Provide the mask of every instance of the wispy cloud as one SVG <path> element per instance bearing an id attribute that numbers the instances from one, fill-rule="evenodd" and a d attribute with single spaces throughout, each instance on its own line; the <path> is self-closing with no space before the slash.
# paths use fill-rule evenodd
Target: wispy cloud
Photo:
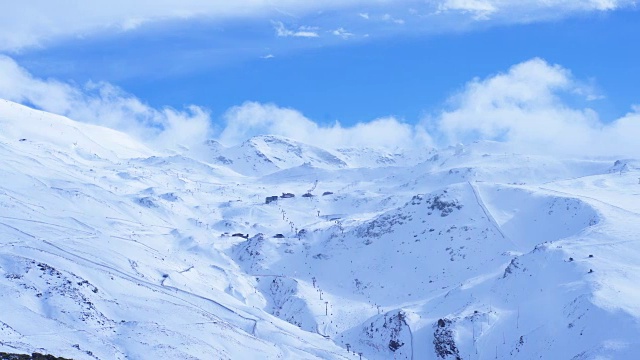
<path id="1" fill-rule="evenodd" d="M 493 0 L 440 0 L 435 13 L 441 16 L 457 13 L 470 16 L 473 20 L 484 21 L 492 21 L 496 23 L 527 23 L 561 18 L 580 13 L 610 11 L 627 7 L 635 7 L 637 0 L 588 0 L 578 1 L 556 0 L 525 0 L 515 1 Z"/>
<path id="2" fill-rule="evenodd" d="M 349 32 L 343 28 L 342 27 L 332 31 L 331 33 L 336 36 L 346 39 L 353 37 L 356 34 Z"/>
<path id="3" fill-rule="evenodd" d="M 636 0 L 521 0 L 517 1 L 495 0 L 403 0 L 392 1 L 344 0 L 307 1 L 287 0 L 262 1 L 250 0 L 221 1 L 185 0 L 179 2 L 164 0 L 153 1 L 101 0 L 80 3 L 70 0 L 32 0 L 27 3 L 14 1 L 5 2 L 0 13 L 0 51 L 18 51 L 29 48 L 47 46 L 78 37 L 89 37 L 95 34 L 137 31 L 146 24 L 176 21 L 188 21 L 192 19 L 222 24 L 234 21 L 266 21 L 271 18 L 278 21 L 284 16 L 305 24 L 309 20 L 318 20 L 312 24 L 327 29 L 352 25 L 347 22 L 355 13 L 362 19 L 369 19 L 368 28 L 358 29 L 361 33 L 377 34 L 377 29 L 382 34 L 389 30 L 381 25 L 385 22 L 409 25 L 403 31 L 424 32 L 428 30 L 440 32 L 459 28 L 461 17 L 471 20 L 483 20 L 485 27 L 488 20 L 497 24 L 528 22 L 559 18 L 587 12 L 609 11 L 636 5 Z M 277 24 L 278 34 L 282 36 L 316 37 L 319 33 L 313 29 L 300 28 L 288 29 L 282 24 Z M 434 15 L 439 20 L 434 22 Z"/>
<path id="4" fill-rule="evenodd" d="M 382 21 L 389 22 L 401 25 L 405 24 L 405 20 L 403 19 L 397 18 L 391 15 L 391 14 L 386 13 L 381 16 Z"/>
<path id="5" fill-rule="evenodd" d="M 319 29 L 318 27 L 300 26 L 295 30 L 288 29 L 282 22 L 278 21 L 274 21 L 273 23 L 277 36 L 282 37 L 296 37 L 311 38 L 315 38 L 319 37 L 318 31 Z"/>
<path id="6" fill-rule="evenodd" d="M 438 13 L 450 11 L 461 11 L 467 13 L 471 13 L 476 20 L 487 20 L 494 13 L 498 10 L 497 4 L 494 4 L 495 1 L 487 0 L 446 0 L 438 6 Z"/>

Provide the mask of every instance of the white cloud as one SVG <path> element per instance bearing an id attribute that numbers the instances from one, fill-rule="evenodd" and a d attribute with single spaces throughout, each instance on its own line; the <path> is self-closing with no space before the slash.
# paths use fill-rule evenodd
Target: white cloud
<path id="1" fill-rule="evenodd" d="M 583 0 L 579 1 L 571 0 L 520 0 L 516 1 L 504 0 L 441 0 L 438 5 L 436 13 L 441 15 L 452 12 L 457 12 L 470 15 L 474 20 L 494 20 L 498 22 L 515 23 L 522 23 L 559 18 L 576 13 L 599 11 L 610 11 L 629 6 L 636 6 L 636 0 Z"/>
<path id="2" fill-rule="evenodd" d="M 410 22 L 408 17 L 398 18 L 389 14 L 406 14 L 412 17 L 415 26 L 403 31 L 439 31 L 459 28 L 460 19 L 457 15 L 462 14 L 473 19 L 493 20 L 498 23 L 518 23 L 557 18 L 590 11 L 609 11 L 636 4 L 636 0 L 411 0 L 384 1 L 372 0 L 334 0 L 312 1 L 286 0 L 183 0 L 179 2 L 171 0 L 96 0 L 80 2 L 73 0 L 32 0 L 28 1 L 5 1 L 0 12 L 0 51 L 15 51 L 36 46 L 48 46 L 54 43 L 77 37 L 86 37 L 98 33 L 111 33 L 125 31 L 134 31 L 145 24 L 176 20 L 196 19 L 217 22 L 245 19 L 277 19 L 285 14 L 303 22 L 307 16 L 316 18 L 322 12 L 322 28 L 334 28 L 349 18 L 346 14 L 356 14 L 365 19 L 381 19 L 398 23 Z M 431 17 L 421 18 L 418 13 L 430 13 L 442 17 L 443 21 L 438 21 L 437 29 L 432 29 L 434 23 Z M 312 36 L 318 32 L 298 29 L 285 34 L 295 34 Z M 360 32 L 376 33 L 376 21 L 370 21 L 367 29 Z"/>
<path id="3" fill-rule="evenodd" d="M 639 147 L 640 139 L 640 109 L 633 107 L 633 111 L 627 114 L 610 125 L 606 126 L 602 129 L 603 137 L 598 140 L 610 147 L 610 151 L 623 155 L 640 156 L 640 151 Z"/>
<path id="4" fill-rule="evenodd" d="M 340 37 L 344 39 L 347 39 L 354 36 L 354 34 L 345 30 L 343 27 L 337 29 L 332 31 L 332 34 L 336 36 Z"/>
<path id="5" fill-rule="evenodd" d="M 459 11 L 471 13 L 476 20 L 484 20 L 488 19 L 490 15 L 498 10 L 494 1 L 488 0 L 446 0 L 438 6 L 438 12 L 455 11 Z"/>
<path id="6" fill-rule="evenodd" d="M 190 145 L 199 143 L 207 139 L 211 134 L 209 114 L 198 106 L 189 106 L 183 112 L 170 108 L 156 109 L 145 104 L 135 97 L 108 83 L 89 83 L 81 87 L 53 80 L 45 80 L 34 77 L 10 58 L 0 55 L 0 98 L 31 105 L 42 110 L 66 116 L 74 120 L 96 124 L 123 131 L 161 146 L 170 147 L 177 145 Z"/>
<path id="7" fill-rule="evenodd" d="M 593 93 L 571 75 L 570 71 L 558 65 L 551 65 L 540 59 L 533 59 L 513 66 L 505 73 L 498 74 L 483 80 L 475 79 L 467 84 L 464 90 L 450 100 L 451 108 L 428 121 L 437 121 L 437 129 L 444 135 L 448 142 L 467 142 L 479 139 L 486 139 L 504 141 L 521 151 L 534 152 L 573 154 L 640 156 L 640 149 L 638 145 L 640 137 L 640 115 L 636 109 L 624 117 L 610 123 L 602 123 L 595 111 L 589 108 L 572 108 L 563 99 L 567 96 L 583 96 L 587 101 Z"/>
<path id="8" fill-rule="evenodd" d="M 404 19 L 396 18 L 391 15 L 387 13 L 382 15 L 381 19 L 386 22 L 389 22 L 401 25 L 405 24 L 405 20 Z"/>
<path id="9" fill-rule="evenodd" d="M 305 26 L 301 26 L 296 30 L 291 30 L 286 27 L 283 23 L 279 21 L 275 21 L 273 24 L 276 31 L 277 36 L 282 37 L 297 37 L 314 38 L 319 37 L 318 31 L 320 29 L 316 27 Z"/>
<path id="10" fill-rule="evenodd" d="M 307 118 L 301 113 L 293 109 L 279 107 L 272 104 L 264 104 L 253 102 L 248 102 L 243 105 L 231 108 L 225 115 L 226 126 L 220 135 L 219 139 L 223 144 L 230 145 L 239 143 L 253 136 L 264 134 L 274 134 L 294 139 L 309 144 L 326 148 L 363 147 L 406 148 L 417 146 L 426 146 L 431 144 L 431 139 L 421 128 L 403 123 L 392 117 L 382 118 L 348 127 L 344 127 L 337 123 L 325 126 L 320 125 Z"/>
<path id="11" fill-rule="evenodd" d="M 612 10 L 616 9 L 621 1 L 613 0 L 593 0 L 586 2 L 595 8 L 599 10 Z"/>

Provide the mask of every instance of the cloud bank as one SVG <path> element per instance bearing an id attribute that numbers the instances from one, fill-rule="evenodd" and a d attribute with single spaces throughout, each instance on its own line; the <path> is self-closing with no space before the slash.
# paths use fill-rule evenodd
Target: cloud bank
<path id="1" fill-rule="evenodd" d="M 181 112 L 171 108 L 155 109 L 145 104 L 135 97 L 108 83 L 89 83 L 81 87 L 53 80 L 45 80 L 34 77 L 21 67 L 12 58 L 0 55 L 0 97 L 12 101 L 25 104 L 49 112 L 65 116 L 75 120 L 104 126 L 129 133 L 140 139 L 165 147 L 173 147 L 180 144 L 187 145 L 202 142 L 212 135 L 209 114 L 202 107 L 190 106 Z"/>
<path id="2" fill-rule="evenodd" d="M 94 0 L 90 2 L 81 2 L 69 0 L 31 0 L 27 2 L 8 1 L 3 4 L 0 14 L 0 51 L 18 51 L 29 48 L 47 46 L 70 39 L 98 34 L 133 31 L 146 24 L 195 19 L 214 22 L 234 21 L 252 19 L 271 21 L 294 20 L 303 24 L 308 20 L 315 21 L 312 25 L 326 31 L 342 27 L 357 27 L 360 33 L 389 33 L 389 24 L 395 25 L 398 31 L 437 31 L 456 30 L 476 21 L 502 23 L 523 23 L 565 17 L 577 13 L 609 11 L 636 5 L 635 0 L 453 0 L 405 0 L 389 1 L 367 0 L 334 0 L 312 1 L 286 0 L 184 0 L 179 2 L 167 0 L 137 0 Z M 283 25 L 276 34 L 289 36 L 319 34 L 314 30 L 290 30 Z"/>
<path id="3" fill-rule="evenodd" d="M 456 94 L 449 99 L 444 109 L 429 115 L 417 124 L 409 124 L 393 117 L 384 117 L 346 127 L 337 122 L 330 124 L 320 124 L 304 116 L 300 111 L 271 104 L 248 102 L 227 110 L 222 117 L 219 131 L 214 131 L 208 110 L 192 105 L 182 110 L 167 108 L 156 109 L 116 87 L 106 83 L 89 83 L 82 86 L 34 77 L 9 57 L 0 56 L 0 97 L 85 122 L 101 125 L 127 132 L 153 145 L 174 148 L 179 145 L 194 146 L 213 138 L 226 145 L 235 145 L 253 136 L 265 134 L 279 135 L 324 148 L 372 147 L 409 150 L 429 146 L 444 146 L 480 140 L 492 140 L 506 143 L 518 152 L 574 155 L 640 157 L 640 106 L 633 106 L 627 115 L 613 121 L 602 121 L 596 112 L 586 105 L 600 96 L 594 89 L 574 77 L 569 70 L 536 58 L 513 66 L 505 72 L 471 80 Z M 582 99 L 583 107 L 572 106 L 574 98 Z"/>
<path id="4" fill-rule="evenodd" d="M 231 109 L 224 115 L 225 127 L 220 136 L 221 143 L 234 144 L 256 135 L 265 134 L 276 134 L 325 148 L 354 147 L 379 147 L 413 149 L 426 146 L 445 146 L 481 140 L 501 141 L 514 150 L 527 153 L 572 156 L 627 156 L 640 157 L 640 106 L 632 106 L 631 111 L 621 118 L 610 121 L 602 121 L 596 111 L 589 107 L 592 101 L 603 98 L 592 86 L 574 77 L 569 70 L 559 65 L 550 64 L 542 59 L 535 58 L 513 66 L 503 73 L 495 74 L 483 79 L 476 78 L 465 84 L 461 90 L 450 98 L 444 108 L 426 117 L 416 125 L 405 123 L 392 117 L 382 118 L 345 128 L 339 124 L 321 125 L 307 118 L 297 110 L 279 107 L 275 105 L 249 102 Z M 583 103 L 582 107 L 570 104 Z"/>
<path id="5" fill-rule="evenodd" d="M 418 127 L 403 123 L 392 117 L 383 118 L 345 128 L 338 123 L 327 126 L 320 125 L 305 117 L 298 111 L 273 105 L 251 102 L 229 109 L 223 116 L 224 125 L 221 131 L 216 133 L 208 111 L 198 106 L 189 106 L 182 111 L 170 108 L 156 109 L 144 103 L 139 99 L 108 83 L 88 83 L 83 86 L 36 78 L 10 58 L 0 55 L 0 97 L 9 100 L 68 117 L 75 120 L 104 126 L 125 132 L 155 147 L 170 148 L 174 149 L 178 146 L 196 147 L 208 139 L 214 138 L 227 145 L 235 145 L 253 136 L 265 134 L 281 135 L 310 144 L 326 148 L 368 147 L 405 148 L 419 144 L 431 144 L 430 138 Z"/>
<path id="6" fill-rule="evenodd" d="M 371 147 L 394 149 L 433 145 L 431 139 L 421 127 L 407 124 L 392 117 L 386 117 L 344 128 L 339 122 L 329 125 L 321 125 L 307 118 L 297 110 L 279 107 L 272 104 L 264 104 L 253 102 L 248 102 L 242 105 L 229 109 L 224 116 L 225 126 L 219 137 L 220 142 L 226 145 L 234 145 L 256 135 L 267 134 L 279 135 L 324 148 Z"/>
<path id="7" fill-rule="evenodd" d="M 558 65 L 551 65 L 541 59 L 533 59 L 513 66 L 506 72 L 489 77 L 483 80 L 475 79 L 469 82 L 460 93 L 449 99 L 449 109 L 429 118 L 425 122 L 435 123 L 436 129 L 447 143 L 462 142 L 483 139 L 507 142 L 516 149 L 533 153 L 550 153 L 576 155 L 625 155 L 640 156 L 640 114 L 637 107 L 620 119 L 606 123 L 601 121 L 595 111 L 589 108 L 573 108 L 567 104 L 566 98 L 578 96 L 587 101 L 598 97 L 595 91 L 574 78 L 570 71 Z"/>

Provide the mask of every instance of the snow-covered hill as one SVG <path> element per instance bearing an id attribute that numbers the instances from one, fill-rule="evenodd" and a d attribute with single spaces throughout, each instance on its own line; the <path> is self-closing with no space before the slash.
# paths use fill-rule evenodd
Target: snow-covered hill
<path id="1" fill-rule="evenodd" d="M 122 133 L 81 123 L 5 101 L 0 103 L 0 352 L 25 353 L 39 352 L 77 359 L 313 359 L 634 359 L 640 350 L 640 237 L 640 162 L 633 159 L 567 159 L 514 153 L 499 143 L 484 142 L 411 154 L 370 149 L 325 150 L 276 136 L 259 136 L 232 148 L 210 141 L 203 152 L 170 153 L 148 148 Z"/>

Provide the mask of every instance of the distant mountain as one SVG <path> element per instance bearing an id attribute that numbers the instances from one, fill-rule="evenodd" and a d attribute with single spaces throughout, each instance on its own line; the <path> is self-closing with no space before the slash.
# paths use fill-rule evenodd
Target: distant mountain
<path id="1" fill-rule="evenodd" d="M 393 166 L 409 166 L 424 161 L 435 154 L 435 149 L 426 148 L 408 150 L 398 149 L 396 151 L 390 151 L 386 149 L 378 148 L 347 148 L 337 149 L 336 152 L 353 168 L 369 168 Z"/>
<path id="2" fill-rule="evenodd" d="M 251 138 L 239 145 L 227 148 L 214 141 L 209 141 L 207 144 L 210 151 L 209 158 L 212 163 L 223 165 L 228 167 L 239 173 L 246 175 L 263 175 L 281 170 L 306 164 L 319 168 L 332 169 L 346 168 L 347 164 L 342 160 L 330 152 L 322 149 L 279 136 L 266 135 Z"/>

